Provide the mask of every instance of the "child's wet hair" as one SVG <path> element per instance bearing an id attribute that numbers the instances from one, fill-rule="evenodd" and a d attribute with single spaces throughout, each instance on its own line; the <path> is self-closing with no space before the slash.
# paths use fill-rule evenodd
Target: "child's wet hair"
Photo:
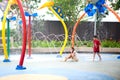
<path id="1" fill-rule="evenodd" d="M 71 47 L 72 51 L 72 53 L 73 53 L 75 49 L 73 48 L 75 47 Z"/>
<path id="2" fill-rule="evenodd" d="M 97 38 L 97 35 L 92 36 L 95 38 Z"/>

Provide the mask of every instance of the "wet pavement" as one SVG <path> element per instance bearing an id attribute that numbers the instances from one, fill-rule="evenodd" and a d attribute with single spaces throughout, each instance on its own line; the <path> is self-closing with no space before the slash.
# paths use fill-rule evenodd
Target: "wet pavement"
<path id="1" fill-rule="evenodd" d="M 86 53 L 78 53 L 77 58 L 78 56 L 79 61 L 77 62 L 75 62 L 72 60 L 71 59 L 66 62 L 63 61 L 64 59 L 68 54 L 63 54 L 62 57 L 57 57 L 58 54 L 32 54 L 31 59 L 28 59 L 28 55 L 26 55 L 23 66 L 24 66 L 28 69 L 24 70 L 16 70 L 16 67 L 19 63 L 20 55 L 18 54 L 14 54 L 10 55 L 10 58 L 11 62 L 6 62 L 8 63 L 3 62 L 4 58 L 4 56 L 2 55 L 0 55 L 0 77 L 4 77 L 10 75 L 26 74 L 30 74 L 53 75 L 61 76 L 65 77 L 69 80 L 120 80 L 120 59 L 118 59 L 116 58 L 120 55 L 118 54 L 101 53 L 102 59 L 102 61 L 99 61 L 97 55 L 94 63 L 92 60 L 92 54 Z"/>

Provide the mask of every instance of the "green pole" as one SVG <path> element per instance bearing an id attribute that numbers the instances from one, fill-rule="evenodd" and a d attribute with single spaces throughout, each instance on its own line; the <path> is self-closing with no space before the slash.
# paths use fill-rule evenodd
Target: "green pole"
<path id="1" fill-rule="evenodd" d="M 7 20 L 7 47 L 8 57 L 10 54 L 10 31 L 9 22 L 10 22 L 8 18 Z"/>

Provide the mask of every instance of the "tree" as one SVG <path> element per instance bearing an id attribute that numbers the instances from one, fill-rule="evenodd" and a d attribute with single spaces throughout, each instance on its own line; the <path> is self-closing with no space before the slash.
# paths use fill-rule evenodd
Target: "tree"
<path id="1" fill-rule="evenodd" d="M 80 15 L 79 14 L 82 10 L 83 12 L 83 9 L 85 5 L 83 1 L 84 0 L 75 0 L 77 1 L 71 0 L 54 0 L 55 4 L 55 6 L 60 6 L 62 9 L 64 16 L 64 20 L 70 28 L 73 27 L 73 26 L 75 23 L 77 19 Z M 36 12 L 35 11 L 38 7 L 39 5 L 38 4 L 42 1 L 40 0 L 22 0 L 23 4 L 24 10 L 30 13 Z M 18 20 L 20 20 L 21 19 L 19 9 L 18 11 L 18 6 L 16 5 L 12 5 L 11 7 L 11 11 L 10 9 L 8 16 L 9 14 L 11 16 L 16 15 Z M 37 17 L 37 19 L 41 19 L 39 18 Z M 2 11 L 4 12 L 3 9 Z"/>
<path id="2" fill-rule="evenodd" d="M 60 6 L 62 8 L 62 12 L 64 16 L 64 20 L 66 23 L 68 27 L 68 30 L 72 30 L 71 29 L 74 25 L 77 19 L 80 15 L 79 15 L 82 10 L 83 12 L 83 10 L 85 6 L 84 2 L 82 1 L 84 0 L 75 0 L 77 1 L 71 0 L 54 0 L 55 4 L 55 6 Z"/>
<path id="3" fill-rule="evenodd" d="M 36 11 L 39 5 L 38 4 L 42 1 L 40 0 L 22 0 L 22 3 L 24 10 L 30 13 L 32 13 L 36 12 L 35 9 Z M 18 24 L 21 19 L 21 17 L 19 9 L 17 5 L 12 5 L 10 8 L 9 13 L 8 11 L 8 16 L 6 17 L 11 17 L 16 16 L 17 17 L 16 24 L 13 26 L 17 26 L 16 29 L 17 27 L 16 32 L 20 31 L 21 27 L 19 24 L 18 26 Z M 2 0 L 0 3 L 0 8 L 1 12 L 5 13 L 4 12 L 8 2 L 7 0 Z M 40 18 L 39 18 L 40 16 L 39 17 L 35 18 L 34 19 L 34 20 L 38 20 L 38 18 L 40 21 Z M 11 31 L 12 33 L 12 30 Z M 15 32 L 15 31 L 14 30 L 14 32 Z M 11 35 L 12 35 L 12 34 L 11 33 Z"/>
<path id="4" fill-rule="evenodd" d="M 41 1 L 42 0 L 22 0 L 22 2 L 24 10 L 29 12 L 32 13 L 37 9 L 38 5 Z M 17 16 L 20 16 L 19 12 L 20 13 L 18 9 L 18 7 L 15 3 L 15 5 L 12 5 L 10 8 L 8 15 L 12 16 L 17 14 Z M 7 5 L 8 1 L 6 0 L 1 0 L 0 3 L 0 9 L 3 13 Z"/>
<path id="5" fill-rule="evenodd" d="M 112 3 L 112 5 L 114 8 L 114 10 L 116 10 L 120 9 L 120 0 L 119 0 L 115 3 Z"/>
<path id="6" fill-rule="evenodd" d="M 116 10 L 120 9 L 120 0 L 118 0 L 118 1 L 115 5 L 115 10 Z"/>

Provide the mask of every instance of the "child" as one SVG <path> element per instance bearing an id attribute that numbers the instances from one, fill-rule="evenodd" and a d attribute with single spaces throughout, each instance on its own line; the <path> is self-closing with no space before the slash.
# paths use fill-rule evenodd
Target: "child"
<path id="1" fill-rule="evenodd" d="M 71 51 L 69 55 L 66 57 L 64 61 L 66 61 L 71 58 L 72 59 L 77 62 L 78 60 L 76 56 L 76 52 L 74 48 L 72 47 L 71 46 Z"/>
<path id="2" fill-rule="evenodd" d="M 100 45 L 101 45 L 100 41 L 97 37 L 96 34 L 93 38 L 93 53 L 94 51 L 93 56 L 93 61 L 94 61 L 96 54 L 96 52 L 98 56 L 100 61 L 101 61 L 101 55 L 99 54 L 100 50 Z"/>

